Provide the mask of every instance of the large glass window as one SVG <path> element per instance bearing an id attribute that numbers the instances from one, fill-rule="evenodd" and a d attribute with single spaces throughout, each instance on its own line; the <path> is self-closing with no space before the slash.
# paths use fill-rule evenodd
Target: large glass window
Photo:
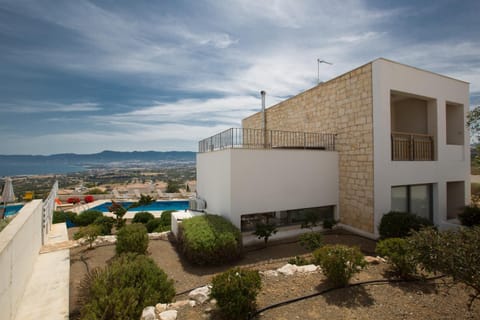
<path id="1" fill-rule="evenodd" d="M 391 192 L 391 209 L 392 211 L 403 212 L 407 212 L 408 210 L 408 196 L 407 191 L 408 191 L 406 186 L 402 186 L 398 187 L 392 187 Z"/>
<path id="2" fill-rule="evenodd" d="M 424 218 L 432 220 L 432 184 L 424 184 L 422 185 L 418 185 L 396 186 L 391 188 L 391 211 L 408 212 L 413 213 Z"/>
<path id="3" fill-rule="evenodd" d="M 309 217 L 315 217 L 320 222 L 326 219 L 334 219 L 334 206 L 326 206 L 324 207 L 306 208 L 291 210 L 272 212 L 254 214 L 242 215 L 241 218 L 241 231 L 250 231 L 255 230 L 256 224 L 261 223 L 266 223 L 273 224 L 277 226 L 300 225 Z"/>

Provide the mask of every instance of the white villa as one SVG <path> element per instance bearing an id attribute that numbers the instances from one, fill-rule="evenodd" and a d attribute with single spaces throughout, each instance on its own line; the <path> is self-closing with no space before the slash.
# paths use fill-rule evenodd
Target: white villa
<path id="1" fill-rule="evenodd" d="M 243 120 L 241 129 L 231 129 L 201 141 L 197 158 L 197 195 L 207 203 L 206 211 L 224 216 L 243 231 L 251 231 L 257 221 L 275 222 L 281 229 L 297 229 L 306 212 L 318 214 L 320 218 L 336 217 L 344 228 L 372 238 L 378 237 L 378 226 L 383 215 L 391 210 L 411 212 L 429 219 L 442 229 L 455 226 L 458 211 L 470 200 L 470 171 L 469 136 L 465 126 L 469 103 L 469 84 L 463 81 L 380 58 L 323 83 Z"/>

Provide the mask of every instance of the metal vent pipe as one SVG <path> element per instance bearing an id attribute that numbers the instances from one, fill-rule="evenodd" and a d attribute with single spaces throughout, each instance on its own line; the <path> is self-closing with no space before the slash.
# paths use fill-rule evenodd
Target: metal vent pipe
<path id="1" fill-rule="evenodd" d="M 266 93 L 263 89 L 260 93 L 261 94 L 262 106 L 262 125 L 264 145 L 265 149 L 267 145 L 267 141 L 266 122 L 266 118 L 265 103 L 265 99 Z"/>

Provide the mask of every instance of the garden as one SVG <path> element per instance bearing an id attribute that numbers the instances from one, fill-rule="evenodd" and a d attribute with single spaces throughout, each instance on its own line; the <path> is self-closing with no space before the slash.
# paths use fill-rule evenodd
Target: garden
<path id="1" fill-rule="evenodd" d="M 169 226 L 146 213 L 138 213 L 132 221 L 111 220 L 107 223 L 98 221 L 101 217 L 90 217 L 83 227 L 69 229 L 70 236 L 83 237 L 85 245 L 71 249 L 70 303 L 71 319 L 139 319 L 144 311 L 143 319 L 194 319 L 293 319 L 343 319 L 350 318 L 415 319 L 435 318 L 454 319 L 478 319 L 480 315 L 480 229 L 478 225 L 479 209 L 467 208 L 460 218 L 463 224 L 470 226 L 457 231 L 436 231 L 429 222 L 411 214 L 391 212 L 385 215 L 379 227 L 382 238 L 378 243 L 347 232 L 339 228 L 327 229 L 321 233 L 311 230 L 300 237 L 282 241 L 268 243 L 268 236 L 275 232 L 275 228 L 260 227 L 255 233 L 266 242 L 255 246 L 242 247 L 240 232 L 226 220 L 214 215 L 205 215 L 186 220 L 182 224 L 178 241 L 161 232 L 167 231 Z M 101 243 L 97 241 L 100 234 L 116 232 L 116 243 Z M 192 291 L 197 288 L 207 291 L 206 298 L 198 300 Z M 154 239 L 146 233 L 150 230 L 165 235 Z M 88 236 L 91 225 L 97 230 Z M 74 220 L 84 219 L 80 213 Z"/>

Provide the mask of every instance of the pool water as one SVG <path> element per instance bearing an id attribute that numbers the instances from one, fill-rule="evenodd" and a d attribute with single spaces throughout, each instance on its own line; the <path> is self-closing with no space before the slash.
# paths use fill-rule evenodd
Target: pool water
<path id="1" fill-rule="evenodd" d="M 132 212 L 145 211 L 154 211 L 177 210 L 184 210 L 188 209 L 189 205 L 189 201 L 156 201 L 148 205 L 136 207 L 128 210 Z M 89 210 L 97 210 L 103 212 L 109 212 L 108 207 L 112 205 L 111 201 L 103 204 L 92 208 Z M 132 204 L 132 202 L 117 202 L 122 204 L 126 208 Z"/>
<path id="2" fill-rule="evenodd" d="M 24 205 L 22 204 L 18 205 L 14 205 L 6 206 L 5 215 L 6 217 L 9 216 L 15 215 Z"/>

